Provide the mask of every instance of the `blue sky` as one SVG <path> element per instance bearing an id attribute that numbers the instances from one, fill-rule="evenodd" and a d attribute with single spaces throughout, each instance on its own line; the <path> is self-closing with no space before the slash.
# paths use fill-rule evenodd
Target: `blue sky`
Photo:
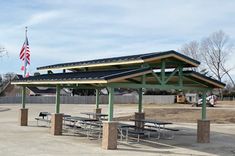
<path id="1" fill-rule="evenodd" d="M 0 73 L 12 72 L 21 73 L 20 68 L 22 63 L 19 59 L 19 52 L 25 39 L 24 34 L 24 27 L 29 26 L 28 35 L 31 52 L 31 60 L 30 73 L 36 72 L 36 67 L 46 65 L 65 62 L 116 56 L 174 49 L 175 50 L 179 49 L 181 45 L 192 40 L 199 40 L 215 31 L 222 30 L 230 36 L 233 43 L 235 43 L 235 1 L 227 0 L 199 0 L 195 1 L 189 0 L 177 0 L 173 1 L 167 0 L 79 0 L 69 0 L 65 1 L 61 0 L 6 0 L 1 0 L 0 19 L 0 44 L 8 50 L 9 56 L 0 59 Z M 235 66 L 235 54 L 231 54 L 230 66 Z M 232 74 L 235 75 L 235 70 Z"/>

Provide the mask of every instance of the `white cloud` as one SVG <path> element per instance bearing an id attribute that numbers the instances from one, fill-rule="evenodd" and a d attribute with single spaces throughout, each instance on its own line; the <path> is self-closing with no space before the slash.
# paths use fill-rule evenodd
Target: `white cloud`
<path id="1" fill-rule="evenodd" d="M 163 50 L 177 49 L 186 42 L 193 40 L 198 40 L 217 30 L 221 29 L 228 33 L 234 41 L 235 33 L 234 29 L 235 25 L 233 18 L 235 14 L 234 5 L 235 1 L 221 1 L 217 0 L 209 1 L 192 1 L 178 0 L 173 2 L 165 0 L 160 1 L 152 0 L 145 1 L 139 0 L 108 0 L 90 1 L 92 0 L 78 1 L 67 0 L 66 2 L 61 0 L 45 1 L 41 0 L 35 1 L 30 4 L 24 4 L 24 1 L 20 2 L 20 6 L 34 6 L 34 8 L 11 8 L 16 11 L 12 13 L 3 20 L 1 20 L 0 31 L 0 43 L 4 45 L 9 51 L 9 56 L 18 59 L 18 54 L 24 40 L 24 26 L 29 26 L 29 41 L 32 54 L 32 66 L 45 65 L 54 63 L 108 57 Z M 8 3 L 10 9 L 12 5 Z"/>
<path id="2" fill-rule="evenodd" d="M 60 16 L 60 12 L 56 11 L 48 11 L 46 12 L 42 12 L 31 15 L 27 21 L 22 25 L 25 25 L 30 26 L 42 23 L 47 22 L 54 19 L 58 18 Z"/>

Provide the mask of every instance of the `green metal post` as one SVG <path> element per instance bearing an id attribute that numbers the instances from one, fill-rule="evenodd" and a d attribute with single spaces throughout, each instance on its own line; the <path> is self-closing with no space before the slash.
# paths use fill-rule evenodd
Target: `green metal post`
<path id="1" fill-rule="evenodd" d="M 202 99 L 202 120 L 205 120 L 206 118 L 206 92 L 203 92 Z"/>
<path id="2" fill-rule="evenodd" d="M 24 85 L 22 88 L 22 108 L 25 109 L 26 97 L 26 87 Z"/>
<path id="3" fill-rule="evenodd" d="M 110 87 L 108 88 L 109 92 L 109 97 L 108 112 L 108 121 L 112 121 L 113 119 L 113 100 L 114 88 Z"/>
<path id="4" fill-rule="evenodd" d="M 166 64 L 165 60 L 162 60 L 161 63 L 161 84 L 164 85 L 165 83 L 165 68 Z"/>
<path id="5" fill-rule="evenodd" d="M 139 99 L 138 108 L 138 112 L 141 113 L 142 111 L 142 88 L 140 88 L 139 91 Z"/>
<path id="6" fill-rule="evenodd" d="M 56 113 L 60 113 L 60 86 L 58 85 L 56 85 Z"/>
<path id="7" fill-rule="evenodd" d="M 96 108 L 99 108 L 99 89 L 96 89 Z"/>
<path id="8" fill-rule="evenodd" d="M 142 75 L 141 78 L 141 82 L 144 86 L 146 83 L 146 75 Z"/>
<path id="9" fill-rule="evenodd" d="M 183 66 L 181 64 L 179 67 L 179 86 L 181 86 L 182 88 L 183 84 Z"/>

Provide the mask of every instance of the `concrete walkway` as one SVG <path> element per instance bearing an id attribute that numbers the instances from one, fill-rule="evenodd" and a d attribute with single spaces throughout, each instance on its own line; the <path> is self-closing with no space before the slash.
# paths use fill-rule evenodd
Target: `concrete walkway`
<path id="1" fill-rule="evenodd" d="M 119 142 L 118 150 L 111 151 L 101 150 L 101 140 L 91 140 L 86 138 L 67 134 L 62 136 L 53 136 L 49 134 L 49 129 L 45 127 L 37 127 L 34 119 L 40 111 L 47 111 L 54 112 L 54 105 L 37 105 L 29 105 L 29 126 L 25 127 L 21 127 L 17 125 L 17 116 L 19 105 L 0 105 L 0 155 L 9 156 L 73 156 L 77 155 L 81 156 L 85 155 L 94 156 L 129 156 L 133 155 L 138 156 L 146 156 L 151 155 L 155 156 L 160 155 L 201 155 L 235 155 L 235 124 L 213 124 L 211 127 L 212 132 L 211 137 L 211 143 L 207 144 L 196 144 L 196 124 L 189 124 L 179 123 L 172 125 L 180 129 L 174 140 L 162 140 L 164 139 L 148 142 L 141 142 L 140 144 L 134 143 Z M 62 105 L 62 112 L 74 115 L 80 115 L 79 112 L 92 111 L 94 106 L 90 105 Z M 125 114 L 125 115 L 133 113 L 137 107 L 133 106 L 125 107 L 117 106 L 114 114 L 117 116 Z M 103 105 L 104 111 L 106 106 Z"/>

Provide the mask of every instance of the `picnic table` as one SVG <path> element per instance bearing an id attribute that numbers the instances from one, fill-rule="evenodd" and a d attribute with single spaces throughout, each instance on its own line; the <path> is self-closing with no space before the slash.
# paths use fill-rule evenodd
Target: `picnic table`
<path id="1" fill-rule="evenodd" d="M 99 113 L 91 112 L 81 112 L 81 114 L 84 114 L 89 116 L 90 119 L 92 117 L 90 116 L 97 117 L 99 117 L 97 118 L 101 120 L 104 119 L 109 115 L 107 114 Z"/>
<path id="2" fill-rule="evenodd" d="M 85 122 L 90 121 L 99 121 L 96 119 L 89 118 L 77 116 L 70 116 L 68 117 L 64 117 L 65 122 L 66 121 L 69 121 L 75 123 L 81 121 Z"/>
<path id="3" fill-rule="evenodd" d="M 48 124 L 46 126 L 50 127 L 51 119 L 51 115 L 53 115 L 49 112 L 40 112 L 38 116 L 38 117 L 35 118 L 35 119 L 37 122 L 37 127 L 39 125 L 39 121 L 46 123 Z M 64 114 L 63 113 L 63 118 L 69 117 L 72 115 Z"/>
<path id="4" fill-rule="evenodd" d="M 95 133 L 98 133 L 98 138 L 102 137 L 101 136 L 102 126 L 102 122 L 98 120 L 93 118 L 89 118 L 77 116 L 70 116 L 72 117 L 68 117 L 64 118 L 64 121 L 67 121 L 71 123 L 70 126 L 71 127 L 74 129 L 74 134 L 76 129 L 77 130 L 79 130 L 76 132 L 81 133 L 83 133 L 84 133 L 84 131 L 87 136 L 88 137 Z"/>
<path id="5" fill-rule="evenodd" d="M 157 126 L 166 126 L 164 125 L 174 124 L 170 122 L 161 121 L 150 119 L 130 119 L 130 121 L 142 122 L 146 124 L 151 123 L 149 124 L 153 124 Z"/>
<path id="6" fill-rule="evenodd" d="M 40 112 L 38 117 L 35 118 L 35 119 L 37 122 L 37 126 L 39 126 L 39 121 L 43 123 L 43 121 L 45 124 L 46 122 L 46 125 L 42 124 L 44 125 L 42 126 L 48 126 L 49 128 L 51 120 L 50 121 L 49 116 L 51 116 L 51 113 L 47 112 Z"/>
<path id="7" fill-rule="evenodd" d="M 157 139 L 160 139 L 160 135 L 161 131 L 164 137 L 165 135 L 165 131 L 171 131 L 172 133 L 171 132 L 171 137 L 169 137 L 169 139 L 173 139 L 174 135 L 173 132 L 178 131 L 180 130 L 166 127 L 166 125 L 174 124 L 172 122 L 168 122 L 155 120 L 151 119 L 130 119 L 130 121 L 140 122 L 143 123 L 144 127 L 143 128 L 145 130 L 157 130 L 155 131 L 159 134 L 158 135 Z M 149 127 L 147 128 L 146 128 L 145 127 Z M 149 128 L 150 128 L 151 129 L 147 129 Z"/>
<path id="8" fill-rule="evenodd" d="M 40 118 L 41 116 L 44 120 L 45 116 L 48 120 L 48 116 L 52 115 L 51 114 L 50 112 L 40 112 L 39 115 Z"/>

